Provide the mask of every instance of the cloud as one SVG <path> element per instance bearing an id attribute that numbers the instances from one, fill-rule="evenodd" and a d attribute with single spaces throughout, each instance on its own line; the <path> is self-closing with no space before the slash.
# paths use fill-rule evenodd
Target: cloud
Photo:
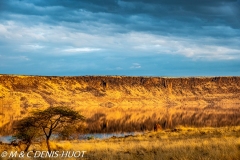
<path id="1" fill-rule="evenodd" d="M 13 53 L 18 51 L 23 52 L 28 55 L 28 54 L 39 54 L 41 51 L 41 55 L 52 55 L 56 56 L 67 55 L 74 55 L 78 53 L 97 52 L 106 56 L 110 55 L 115 56 L 120 53 L 123 57 L 134 56 L 141 56 L 161 54 L 180 54 L 190 58 L 198 59 L 199 58 L 204 58 L 212 60 L 221 59 L 239 59 L 240 46 L 238 44 L 240 38 L 233 35 L 238 35 L 238 30 L 227 27 L 207 27 L 208 30 L 217 31 L 226 30 L 230 38 L 227 39 L 219 37 L 195 37 L 189 36 L 185 37 L 176 35 L 165 35 L 140 32 L 118 33 L 109 34 L 105 31 L 94 34 L 73 29 L 66 26 L 52 26 L 47 24 L 28 26 L 22 23 L 17 22 L 7 21 L 4 25 L 0 25 L 0 33 L 1 37 L 0 40 L 6 43 L 5 47 L 10 47 L 7 49 Z M 96 28 L 89 26 L 90 30 Z M 14 48 L 10 49 L 11 48 L 14 44 Z"/>
<path id="2" fill-rule="evenodd" d="M 60 1 L 56 0 L 50 1 L 44 0 L 40 1 L 36 0 L 33 1 L 29 0 L 16 1 L 18 0 L 11 0 L 2 2 L 1 12 L 3 13 L 33 16 L 46 17 L 45 21 L 48 22 L 59 24 L 59 22 L 70 22 L 77 23 L 85 21 L 91 22 L 102 21 L 114 24 L 122 25 L 126 25 L 131 28 L 136 27 L 134 24 L 141 23 L 142 19 L 141 17 L 147 17 L 151 22 L 144 27 L 136 28 L 139 30 L 151 29 L 153 25 L 148 25 L 151 24 L 157 25 L 163 21 L 166 25 L 176 24 L 171 26 L 171 27 L 175 29 L 191 23 L 191 26 L 199 27 L 207 25 L 229 25 L 234 28 L 240 28 L 240 22 L 236 19 L 240 19 L 239 12 L 240 2 L 235 0 L 194 1 L 186 0 L 182 1 L 172 0 L 168 1 L 164 0 L 149 0 L 151 1 L 142 0 L 138 1 L 134 0 L 110 0 L 102 2 L 97 0 L 69 1 Z M 133 17 L 139 17 L 139 18 L 133 20 Z M 154 29 L 158 31 L 157 28 Z"/>
<path id="3" fill-rule="evenodd" d="M 18 56 L 4 56 L 0 55 L 0 59 L 2 62 L 3 64 L 4 62 L 5 61 L 18 62 L 16 61 L 21 62 L 26 61 L 30 61 L 30 59 L 26 56 L 20 56 L 22 55 Z"/>
<path id="4" fill-rule="evenodd" d="M 134 69 L 140 69 L 141 67 L 142 66 L 138 63 L 133 63 L 131 67 L 129 68 Z"/>
<path id="5" fill-rule="evenodd" d="M 19 51 L 23 52 L 39 53 L 46 55 L 73 55 L 77 53 L 97 52 L 106 56 L 111 55 L 113 56 L 119 54 L 123 56 L 141 56 L 161 54 L 180 54 L 190 58 L 203 58 L 215 60 L 218 59 L 238 59 L 240 50 L 238 43 L 240 39 L 233 37 L 227 39 L 223 38 L 207 37 L 185 37 L 173 35 L 162 35 L 140 32 L 120 33 L 115 33 L 112 35 L 100 33 L 98 34 L 84 33 L 67 27 L 61 26 L 52 27 L 47 24 L 39 25 L 28 27 L 23 24 L 10 21 L 0 26 L 0 33 L 1 37 L 0 40 L 9 44 L 9 48 L 14 45 L 14 49 L 8 49 L 14 52 Z M 228 31 L 228 34 L 232 34 L 235 35 L 236 30 L 224 27 L 219 27 L 214 30 L 222 29 Z"/>
<path id="6" fill-rule="evenodd" d="M 158 65 L 150 65 L 149 59 L 161 61 L 162 57 L 183 57 L 191 61 L 195 61 L 199 62 L 203 60 L 211 62 L 226 61 L 240 61 L 240 48 L 239 44 L 240 38 L 240 0 L 214 0 L 210 1 L 204 0 L 200 1 L 182 0 L 109 0 L 105 1 L 93 0 L 72 1 L 46 0 L 9 0 L 7 1 L 0 1 L 0 47 L 2 58 L 4 55 L 6 62 L 1 63 L 9 64 L 14 61 L 10 58 L 22 56 L 30 59 L 23 64 L 16 65 L 15 69 L 21 68 L 28 69 L 29 66 L 53 66 L 52 72 L 60 73 L 62 69 L 69 67 L 70 70 L 87 69 L 88 64 L 92 70 L 96 69 L 96 73 L 104 73 L 104 69 L 110 68 L 119 73 L 123 73 L 128 72 L 129 68 L 136 69 L 137 73 L 143 72 L 143 68 L 151 67 L 153 68 L 148 70 L 157 70 Z M 83 53 L 91 53 L 91 57 L 87 54 Z"/>
<path id="7" fill-rule="evenodd" d="M 75 53 L 76 52 L 93 52 L 102 50 L 99 48 L 89 48 L 85 47 L 83 48 L 72 48 L 63 50 L 63 52 Z"/>
<path id="8" fill-rule="evenodd" d="M 23 52 L 26 51 L 31 51 L 40 50 L 44 48 L 46 46 L 44 46 L 37 44 L 23 44 L 25 45 L 21 45 L 19 48 L 19 50 Z"/>

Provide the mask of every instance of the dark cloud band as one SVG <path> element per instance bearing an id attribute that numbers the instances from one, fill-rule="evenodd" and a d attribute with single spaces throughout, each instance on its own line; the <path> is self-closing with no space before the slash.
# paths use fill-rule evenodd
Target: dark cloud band
<path id="1" fill-rule="evenodd" d="M 231 67 L 228 66 L 232 60 L 236 65 L 239 60 L 240 50 L 240 0 L 203 0 L 199 1 L 187 0 L 86 0 L 0 0 L 0 59 L 4 61 L 1 65 L 1 71 L 8 69 L 14 71 L 23 66 L 24 70 L 35 64 L 42 65 L 50 64 L 52 70 L 59 73 L 64 69 L 64 73 L 72 69 L 77 72 L 77 68 L 86 69 L 89 63 L 89 70 L 98 71 L 102 73 L 106 72 L 111 73 L 115 71 L 119 73 L 138 73 L 146 74 L 147 71 L 156 70 L 160 67 L 164 67 L 155 63 L 155 65 L 151 64 L 155 59 L 164 64 L 167 71 L 167 65 L 162 59 L 166 58 L 171 58 L 180 56 L 183 59 L 197 60 L 199 65 L 205 64 L 209 67 L 208 62 L 203 63 L 198 62 L 202 60 L 211 61 L 226 61 L 223 66 L 229 71 Z M 182 62 L 184 70 L 189 66 L 195 65 L 186 65 Z M 18 67 L 8 66 L 12 63 L 18 64 Z M 124 59 L 120 62 L 125 65 L 118 63 L 120 58 Z M 170 59 L 169 63 L 177 63 Z M 18 57 L 21 61 L 15 62 Z M 44 71 L 50 70 L 47 66 Z M 103 61 L 106 59 L 111 59 L 111 61 Z M 170 66 L 169 70 L 174 70 Z M 100 62 L 99 59 L 105 59 Z M 94 57 L 88 58 L 89 55 Z M 214 65 L 219 66 L 216 62 Z M 68 65 L 70 69 L 66 69 Z M 155 72 L 151 74 L 159 74 Z"/>

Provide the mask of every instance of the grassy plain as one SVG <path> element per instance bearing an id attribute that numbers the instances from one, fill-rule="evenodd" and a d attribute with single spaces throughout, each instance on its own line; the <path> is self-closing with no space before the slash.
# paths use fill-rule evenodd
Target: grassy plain
<path id="1" fill-rule="evenodd" d="M 204 128 L 199 128 L 181 127 L 181 126 L 173 129 L 169 129 L 156 132 L 149 132 L 142 134 L 120 138 L 113 137 L 111 138 L 102 140 L 98 139 L 83 140 L 61 141 L 52 141 L 51 145 L 53 150 L 60 151 L 86 151 L 86 152 L 83 158 L 78 158 L 76 159 L 103 160 L 137 160 L 141 159 L 148 160 L 236 160 L 240 159 L 240 126 L 213 128 L 208 127 Z M 31 146 L 29 150 L 47 150 L 47 149 L 43 142 Z M 0 145 L 0 151 L 6 150 L 9 151 L 22 150 L 18 147 L 14 147 L 6 145 Z M 75 158 L 64 158 L 69 160 Z"/>

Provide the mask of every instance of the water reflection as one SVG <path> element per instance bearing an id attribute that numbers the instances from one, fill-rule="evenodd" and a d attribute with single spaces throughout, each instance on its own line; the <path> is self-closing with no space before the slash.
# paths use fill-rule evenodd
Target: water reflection
<path id="1" fill-rule="evenodd" d="M 141 132 L 128 132 L 124 133 L 99 133 L 85 134 L 79 135 L 79 139 L 83 140 L 92 139 L 107 139 L 113 137 L 123 137 L 132 136 L 140 134 L 144 134 Z"/>
<path id="2" fill-rule="evenodd" d="M 0 136 L 0 142 L 6 143 L 10 143 L 12 140 L 12 136 Z"/>
<path id="3" fill-rule="evenodd" d="M 123 133 L 98 133 L 86 134 L 82 134 L 78 135 L 78 139 L 81 140 L 100 139 L 106 139 L 114 137 L 123 137 L 132 136 L 136 135 L 143 134 L 143 132 L 125 132 Z M 14 139 L 12 139 L 12 136 L 0 136 L 0 142 L 7 143 L 12 143 L 10 142 Z M 50 138 L 54 139 L 58 139 L 56 135 L 54 137 L 54 135 Z"/>

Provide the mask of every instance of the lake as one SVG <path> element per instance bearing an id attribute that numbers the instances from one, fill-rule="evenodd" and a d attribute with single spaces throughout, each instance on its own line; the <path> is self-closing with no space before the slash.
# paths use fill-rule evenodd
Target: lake
<path id="1" fill-rule="evenodd" d="M 132 136 L 140 134 L 143 134 L 143 132 L 124 132 L 122 133 L 100 133 L 84 134 L 80 134 L 78 135 L 78 139 L 82 140 L 95 139 L 107 139 L 113 137 L 119 137 Z M 4 143 L 10 143 L 12 140 L 12 136 L 0 136 L 0 141 Z M 57 137 L 57 136 L 52 135 L 54 136 L 52 136 L 53 139 Z"/>

